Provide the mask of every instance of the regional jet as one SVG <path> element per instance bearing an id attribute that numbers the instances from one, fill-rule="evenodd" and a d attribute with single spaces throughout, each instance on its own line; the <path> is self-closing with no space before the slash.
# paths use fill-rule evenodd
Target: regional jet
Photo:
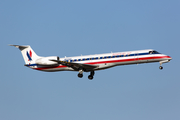
<path id="1" fill-rule="evenodd" d="M 160 64 L 159 69 L 163 70 L 162 64 L 165 63 L 169 62 L 172 58 L 168 55 L 162 54 L 152 49 L 134 51 L 120 52 L 113 53 L 99 54 L 82 56 L 68 57 L 61 58 L 57 56 L 42 57 L 37 55 L 29 45 L 28 46 L 14 45 L 9 45 L 20 49 L 21 52 L 25 62 L 25 66 L 37 70 L 49 72 L 60 71 L 75 71 L 79 72 L 77 77 L 82 78 L 83 76 L 83 72 L 90 72 L 90 74 L 88 77 L 88 79 L 92 80 L 95 73 L 94 71 L 101 70 L 113 67 L 122 65 L 137 64 L 146 63 L 159 62 Z"/>

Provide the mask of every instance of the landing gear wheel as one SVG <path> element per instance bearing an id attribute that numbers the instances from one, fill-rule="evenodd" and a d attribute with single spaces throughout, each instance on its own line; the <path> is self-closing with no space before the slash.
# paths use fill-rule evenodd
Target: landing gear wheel
<path id="1" fill-rule="evenodd" d="M 158 68 L 161 70 L 164 68 L 161 66 Z"/>
<path id="2" fill-rule="evenodd" d="M 90 74 L 88 77 L 89 80 L 92 80 L 93 78 L 92 74 L 91 76 Z"/>
<path id="3" fill-rule="evenodd" d="M 84 75 L 79 73 L 78 76 L 80 78 L 84 77 L 82 76 Z"/>

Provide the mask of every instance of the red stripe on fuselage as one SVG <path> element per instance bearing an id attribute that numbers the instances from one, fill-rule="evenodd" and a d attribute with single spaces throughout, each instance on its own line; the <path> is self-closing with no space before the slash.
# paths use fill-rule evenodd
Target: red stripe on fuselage
<path id="1" fill-rule="evenodd" d="M 63 68 L 68 66 L 59 65 L 61 66 L 49 67 L 38 68 L 34 68 L 34 69 L 39 70 L 51 69 L 54 68 L 52 69 L 59 68 Z"/>

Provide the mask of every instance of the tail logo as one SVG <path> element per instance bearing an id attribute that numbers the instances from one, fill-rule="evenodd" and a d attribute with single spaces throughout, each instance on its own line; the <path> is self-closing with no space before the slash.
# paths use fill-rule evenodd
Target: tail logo
<path id="1" fill-rule="evenodd" d="M 32 51 L 30 49 L 29 54 L 27 50 L 27 54 L 26 52 L 28 59 L 28 61 L 30 61 L 32 60 Z"/>

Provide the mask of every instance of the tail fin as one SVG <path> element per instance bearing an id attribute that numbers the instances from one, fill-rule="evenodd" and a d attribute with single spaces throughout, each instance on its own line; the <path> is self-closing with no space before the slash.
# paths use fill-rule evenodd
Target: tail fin
<path id="1" fill-rule="evenodd" d="M 13 46 L 20 49 L 25 62 L 25 64 L 29 64 L 30 63 L 31 64 L 35 62 L 38 58 L 40 58 L 33 50 L 30 46 L 25 46 L 15 45 L 11 45 L 9 46 Z"/>

